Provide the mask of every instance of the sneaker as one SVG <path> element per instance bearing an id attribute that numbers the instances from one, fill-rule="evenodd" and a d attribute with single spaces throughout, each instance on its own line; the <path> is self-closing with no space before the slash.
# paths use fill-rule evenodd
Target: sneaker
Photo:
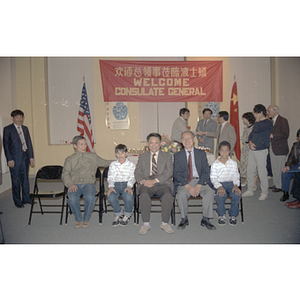
<path id="1" fill-rule="evenodd" d="M 261 194 L 259 198 L 257 199 L 262 201 L 265 200 L 267 198 L 267 194 Z"/>
<path id="2" fill-rule="evenodd" d="M 121 222 L 122 217 L 118 216 L 116 216 L 112 224 L 113 227 L 116 227 L 120 225 L 120 220 Z"/>
<path id="3" fill-rule="evenodd" d="M 250 191 L 248 190 L 242 194 L 242 197 L 249 197 L 254 195 L 253 191 Z"/>
<path id="4" fill-rule="evenodd" d="M 86 222 L 83 222 L 82 224 L 82 228 L 88 228 L 90 225 L 90 221 Z"/>
<path id="5" fill-rule="evenodd" d="M 128 223 L 130 219 L 130 217 L 125 215 L 120 221 L 121 222 L 119 222 L 121 226 L 126 226 Z"/>
<path id="6" fill-rule="evenodd" d="M 222 216 L 218 216 L 218 223 L 220 226 L 224 226 L 226 223 L 226 216 L 224 215 Z"/>
<path id="7" fill-rule="evenodd" d="M 235 226 L 237 223 L 237 219 L 234 217 L 233 216 L 229 216 L 229 224 L 233 226 Z"/>
<path id="8" fill-rule="evenodd" d="M 75 223 L 74 227 L 77 228 L 81 228 L 82 226 L 82 222 L 75 221 Z"/>

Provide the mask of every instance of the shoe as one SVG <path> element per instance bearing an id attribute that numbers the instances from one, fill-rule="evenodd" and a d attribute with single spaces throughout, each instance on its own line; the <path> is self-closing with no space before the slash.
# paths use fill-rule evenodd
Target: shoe
<path id="1" fill-rule="evenodd" d="M 74 227 L 77 228 L 81 228 L 82 226 L 82 222 L 75 221 L 75 223 Z"/>
<path id="2" fill-rule="evenodd" d="M 276 193 L 277 192 L 281 192 L 282 190 L 278 188 L 273 188 L 275 189 L 271 189 L 273 190 L 271 191 Z"/>
<path id="3" fill-rule="evenodd" d="M 36 202 L 31 201 L 29 202 L 22 202 L 22 204 L 28 204 L 33 205 L 31 204 L 36 204 Z"/>
<path id="4" fill-rule="evenodd" d="M 165 230 L 165 232 L 169 234 L 174 233 L 174 232 L 169 224 L 164 224 L 166 225 L 161 224 L 160 228 L 164 230 Z"/>
<path id="5" fill-rule="evenodd" d="M 300 207 L 300 200 L 299 203 L 293 205 L 289 205 L 288 207 L 294 209 L 299 209 Z"/>
<path id="6" fill-rule="evenodd" d="M 257 186 L 256 185 L 253 189 L 253 193 L 254 192 L 257 190 Z"/>
<path id="7" fill-rule="evenodd" d="M 120 221 L 119 224 L 124 227 L 125 226 L 127 225 L 130 219 L 131 218 L 125 215 Z"/>
<path id="8" fill-rule="evenodd" d="M 233 216 L 229 216 L 229 224 L 233 226 L 235 226 L 237 223 L 237 219 L 234 217 Z"/>
<path id="9" fill-rule="evenodd" d="M 20 204 L 15 206 L 18 208 L 24 208 L 24 205 L 22 204 Z"/>
<path id="10" fill-rule="evenodd" d="M 268 188 L 271 189 L 272 189 L 272 190 L 276 188 L 276 186 L 274 185 Z"/>
<path id="11" fill-rule="evenodd" d="M 150 225 L 146 226 L 148 225 L 144 225 L 140 228 L 139 233 L 139 234 L 143 234 L 142 235 L 147 233 L 151 228 L 151 226 Z"/>
<path id="12" fill-rule="evenodd" d="M 295 201 L 285 203 L 286 206 L 294 205 L 300 202 L 299 200 L 295 200 Z"/>
<path id="13" fill-rule="evenodd" d="M 280 199 L 281 202 L 284 202 L 289 199 L 289 193 L 287 191 L 283 191 L 283 195 Z"/>
<path id="14" fill-rule="evenodd" d="M 220 226 L 224 226 L 226 223 L 226 216 L 224 215 L 222 216 L 218 216 L 218 223 Z"/>
<path id="15" fill-rule="evenodd" d="M 90 225 L 90 221 L 86 222 L 83 222 L 82 224 L 82 228 L 88 228 Z"/>
<path id="16" fill-rule="evenodd" d="M 249 197 L 254 195 L 255 194 L 251 191 L 248 190 L 242 194 L 242 197 Z"/>
<path id="17" fill-rule="evenodd" d="M 123 218 L 119 216 L 116 216 L 112 224 L 113 227 L 116 227 L 120 225 L 120 220 Z"/>
<path id="18" fill-rule="evenodd" d="M 183 218 L 182 218 L 180 223 L 177 227 L 178 230 L 186 229 L 184 228 L 189 225 L 189 221 L 187 219 Z"/>
<path id="19" fill-rule="evenodd" d="M 214 230 L 217 228 L 212 224 L 211 224 L 209 220 L 204 220 L 202 219 L 200 224 L 202 225 L 200 226 L 204 226 L 208 229 L 210 230 Z"/>
<path id="20" fill-rule="evenodd" d="M 266 199 L 267 198 L 267 194 L 261 194 L 259 198 L 258 199 L 258 200 L 262 201 Z"/>

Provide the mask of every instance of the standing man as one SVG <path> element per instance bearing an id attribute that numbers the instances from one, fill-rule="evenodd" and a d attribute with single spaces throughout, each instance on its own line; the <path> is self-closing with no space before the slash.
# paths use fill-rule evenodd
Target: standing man
<path id="1" fill-rule="evenodd" d="M 147 137 L 147 143 L 150 150 L 140 155 L 135 170 L 135 178 L 138 184 L 137 190 L 141 211 L 141 216 L 144 223 L 140 229 L 139 234 L 146 234 L 150 229 L 151 196 L 155 196 L 160 197 L 162 213 L 162 223 L 160 227 L 168 233 L 172 233 L 174 232 L 168 222 L 170 218 L 174 200 L 173 193 L 174 186 L 172 178 L 173 170 L 172 156 L 168 153 L 160 151 L 161 141 L 161 136 L 157 133 L 150 133 Z"/>
<path id="2" fill-rule="evenodd" d="M 172 127 L 171 140 L 171 141 L 175 141 L 179 143 L 181 143 L 181 135 L 184 131 L 188 130 L 187 125 L 187 121 L 190 115 L 190 111 L 186 108 L 182 108 L 179 112 L 179 116 L 174 122 Z"/>
<path id="3" fill-rule="evenodd" d="M 181 221 L 177 228 L 178 229 L 183 229 L 189 224 L 188 215 L 188 199 L 191 197 L 196 197 L 200 195 L 203 199 L 203 218 L 201 221 L 200 225 L 205 227 L 210 230 L 214 230 L 217 228 L 208 220 L 213 217 L 213 212 L 214 190 L 209 186 L 210 180 L 210 171 L 205 152 L 201 150 L 194 148 L 194 143 L 196 138 L 193 132 L 189 131 L 182 132 L 181 140 L 184 147 L 181 151 L 174 154 L 174 182 L 176 197 L 181 216 Z"/>
<path id="4" fill-rule="evenodd" d="M 4 150 L 8 165 L 10 169 L 12 185 L 12 189 L 13 199 L 15 206 L 19 208 L 23 208 L 25 204 L 31 204 L 31 200 L 29 194 L 29 182 L 28 177 L 29 165 L 34 166 L 34 160 L 33 149 L 28 127 L 22 125 L 24 117 L 24 113 L 18 109 L 11 112 L 11 118 L 13 122 L 11 125 L 4 127 L 3 136 L 3 142 Z M 20 187 L 22 187 L 22 198 L 20 192 Z"/>
<path id="5" fill-rule="evenodd" d="M 207 135 L 205 136 L 217 138 L 217 142 L 215 154 L 215 157 L 218 157 L 219 155 L 218 151 L 220 142 L 224 141 L 228 141 L 230 143 L 231 147 L 230 157 L 233 155 L 234 149 L 236 142 L 236 133 L 234 128 L 228 121 L 229 117 L 229 113 L 226 111 L 220 111 L 217 117 L 218 122 L 220 125 L 217 130 L 217 131 L 214 132 L 202 131 L 197 132 L 200 136 Z"/>
<path id="6" fill-rule="evenodd" d="M 95 186 L 97 167 L 108 167 L 112 161 L 103 159 L 95 153 L 86 151 L 87 147 L 86 139 L 82 136 L 75 136 L 72 141 L 73 147 L 76 152 L 67 157 L 65 161 L 61 177 L 63 182 L 68 189 L 68 197 L 67 201 L 75 218 L 75 228 L 89 228 L 91 215 L 95 205 L 96 198 L 96 186 Z M 79 199 L 80 201 L 81 195 L 84 199 L 85 206 L 83 218 L 82 216 L 80 204 Z"/>
<path id="7" fill-rule="evenodd" d="M 281 179 L 281 175 L 282 171 L 285 166 L 286 156 L 289 152 L 288 142 L 289 134 L 289 127 L 288 120 L 280 115 L 279 114 L 279 107 L 276 105 L 270 105 L 267 110 L 267 114 L 269 118 L 271 118 L 273 122 L 273 126 L 272 131 L 270 137 L 270 145 L 269 149 L 273 176 L 273 187 L 272 192 L 280 192 L 281 190 L 282 183 Z"/>
<path id="8" fill-rule="evenodd" d="M 267 162 L 268 149 L 270 144 L 270 136 L 272 129 L 273 125 L 271 120 L 266 117 L 266 110 L 265 106 L 261 104 L 256 104 L 253 110 L 253 113 L 256 120 L 253 126 L 253 129 L 248 138 L 249 144 L 249 153 L 247 169 L 247 174 L 248 188 L 246 192 L 244 192 L 242 196 L 245 197 L 253 196 L 254 184 L 254 174 L 257 167 L 258 170 L 258 175 L 261 182 L 261 194 L 258 200 L 266 200 L 268 193 L 268 183 L 267 170 L 266 166 Z"/>
<path id="9" fill-rule="evenodd" d="M 212 110 L 208 108 L 206 108 L 202 111 L 203 115 L 203 119 L 199 120 L 197 125 L 196 132 L 196 133 L 200 131 L 207 132 L 215 132 L 217 129 L 217 122 L 211 119 L 212 114 Z M 198 142 L 198 146 L 210 148 L 212 154 L 214 151 L 214 138 L 206 135 L 201 136 L 197 135 Z"/>

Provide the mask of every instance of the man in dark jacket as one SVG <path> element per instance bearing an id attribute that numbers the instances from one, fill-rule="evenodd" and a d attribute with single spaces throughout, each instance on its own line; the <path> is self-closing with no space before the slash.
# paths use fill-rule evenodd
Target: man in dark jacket
<path id="1" fill-rule="evenodd" d="M 300 171 L 300 128 L 297 132 L 297 142 L 294 143 L 284 167 L 282 171 L 282 186 L 281 188 L 283 192 L 283 196 L 279 200 L 283 202 L 289 199 L 289 191 L 290 183 L 291 179 L 295 177 L 295 173 L 299 173 Z M 300 208 L 300 204 L 298 200 L 296 201 L 290 202 L 285 204 L 288 206 L 292 208 Z M 297 206 L 295 207 L 291 207 L 292 206 Z M 292 189 L 295 190 L 295 188 Z"/>

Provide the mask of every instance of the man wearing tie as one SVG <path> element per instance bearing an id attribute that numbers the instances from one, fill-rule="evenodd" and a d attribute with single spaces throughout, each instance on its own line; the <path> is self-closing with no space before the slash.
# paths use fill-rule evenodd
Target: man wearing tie
<path id="1" fill-rule="evenodd" d="M 196 133 L 200 131 L 207 132 L 215 132 L 217 128 L 217 123 L 213 120 L 211 118 L 212 114 L 212 110 L 208 108 L 205 108 L 202 113 L 203 113 L 203 119 L 199 120 L 197 125 L 196 132 Z M 214 139 L 213 137 L 209 137 L 205 135 L 201 136 L 197 135 L 198 142 L 198 146 L 210 148 L 212 154 L 214 151 Z"/>
<path id="2" fill-rule="evenodd" d="M 189 223 L 187 214 L 188 212 L 188 199 L 191 197 L 196 197 L 200 195 L 203 199 L 203 217 L 200 224 L 210 230 L 214 230 L 217 228 L 208 220 L 213 218 L 213 209 L 214 193 L 213 189 L 209 186 L 210 182 L 210 172 L 205 151 L 194 148 L 195 136 L 193 132 L 189 131 L 182 132 L 181 141 L 185 148 L 174 154 L 174 188 L 178 205 L 181 215 L 181 221 L 177 228 L 178 229 L 184 229 Z"/>
<path id="3" fill-rule="evenodd" d="M 141 211 L 141 216 L 144 223 L 139 232 L 139 234 L 146 234 L 150 228 L 151 197 L 156 196 L 160 198 L 162 211 L 162 223 L 160 227 L 168 233 L 172 233 L 174 232 L 168 222 L 170 218 L 174 200 L 173 193 L 173 189 L 174 187 L 172 178 L 173 172 L 172 156 L 168 153 L 163 152 L 160 150 L 161 142 L 161 136 L 157 133 L 150 133 L 147 137 L 147 141 L 150 151 L 145 152 L 139 156 L 135 171 L 135 177 L 138 184 L 137 190 Z"/>
<path id="4" fill-rule="evenodd" d="M 5 127 L 3 133 L 3 142 L 4 150 L 8 165 L 10 169 L 11 174 L 12 186 L 13 200 L 16 207 L 20 208 L 24 207 L 24 204 L 31 204 L 31 200 L 29 194 L 29 182 L 28 177 L 29 165 L 34 166 L 34 162 L 33 149 L 28 127 L 22 125 L 24 114 L 21 110 L 15 110 L 11 112 L 11 118 L 13 123 Z M 20 192 L 20 187 L 22 187 L 22 198 Z"/>

